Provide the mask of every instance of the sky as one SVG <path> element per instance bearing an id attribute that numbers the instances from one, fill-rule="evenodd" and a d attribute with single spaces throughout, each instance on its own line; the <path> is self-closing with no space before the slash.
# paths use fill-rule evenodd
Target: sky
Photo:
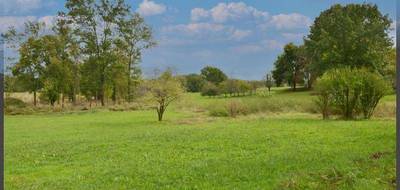
<path id="1" fill-rule="evenodd" d="M 301 45 L 303 37 L 308 34 L 309 28 L 313 21 L 322 11 L 327 9 L 334 4 L 361 3 L 370 3 L 377 4 L 381 12 L 388 15 L 394 21 L 396 17 L 396 4 L 395 0 L 287 0 L 245 0 L 239 1 L 199 0 L 125 0 L 132 7 L 132 11 L 138 11 L 145 19 L 146 23 L 152 27 L 157 46 L 144 51 L 141 65 L 144 75 L 150 75 L 154 69 L 160 69 L 171 68 L 180 74 L 199 73 L 204 66 L 214 66 L 220 68 L 230 77 L 251 80 L 260 80 L 269 71 L 273 68 L 273 64 L 285 44 L 291 42 Z M 0 0 L 0 32 L 4 32 L 9 26 L 13 25 L 17 28 L 22 28 L 25 20 L 39 20 L 51 25 L 54 21 L 54 17 L 58 11 L 63 10 L 65 1 L 61 0 Z M 13 54 L 11 50 L 5 50 L 6 56 Z M 394 38 L 395 30 L 389 34 Z"/>

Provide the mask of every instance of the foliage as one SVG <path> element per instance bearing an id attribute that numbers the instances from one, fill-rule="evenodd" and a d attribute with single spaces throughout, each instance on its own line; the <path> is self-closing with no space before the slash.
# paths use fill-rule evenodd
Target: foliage
<path id="1" fill-rule="evenodd" d="M 366 69 L 352 69 L 347 67 L 340 69 L 332 69 L 327 72 L 319 79 L 317 88 L 319 95 L 319 99 L 317 102 L 318 107 L 320 108 L 325 119 L 330 105 L 339 110 L 344 119 L 352 119 L 362 111 L 364 118 L 370 118 L 379 101 L 388 91 L 388 85 L 381 76 Z"/>
<path id="2" fill-rule="evenodd" d="M 275 67 L 272 72 L 272 76 L 276 82 L 277 86 L 280 86 L 284 81 L 288 82 L 292 86 L 293 90 L 296 90 L 296 84 L 300 82 L 302 78 L 303 70 L 307 62 L 307 55 L 305 51 L 304 46 L 297 46 L 292 43 L 290 43 L 284 46 L 284 52 L 280 55 L 278 57 L 275 63 L 274 62 Z"/>
<path id="3" fill-rule="evenodd" d="M 185 76 L 185 86 L 187 91 L 190 92 L 200 92 L 205 84 L 206 82 L 202 76 L 197 74 L 190 74 Z"/>
<path id="4" fill-rule="evenodd" d="M 219 69 L 215 67 L 207 66 L 201 70 L 201 75 L 203 76 L 205 80 L 214 84 L 215 85 L 217 85 L 226 80 L 227 78 L 226 74 L 224 73 Z"/>
<path id="5" fill-rule="evenodd" d="M 168 70 L 163 73 L 162 73 L 160 77 L 151 81 L 149 81 L 148 87 L 153 100 L 153 101 L 157 103 L 157 107 L 156 108 L 158 116 L 158 120 L 162 122 L 164 112 L 165 112 L 170 103 L 176 100 L 180 97 L 183 92 L 183 89 L 178 79 L 172 75 L 172 71 Z"/>
<path id="6" fill-rule="evenodd" d="M 220 91 L 218 87 L 214 84 L 210 82 L 207 82 L 203 87 L 201 93 L 202 96 L 216 96 L 220 94 Z"/>
<path id="7" fill-rule="evenodd" d="M 332 68 L 337 68 L 343 66 L 355 67 L 359 68 L 364 67 L 370 68 L 382 74 L 382 71 L 388 63 L 383 58 L 392 47 L 393 43 L 388 34 L 390 29 L 391 21 L 388 15 L 383 15 L 376 5 L 368 4 L 348 4 L 344 5 L 336 4 L 321 13 L 315 20 L 305 41 L 306 48 L 311 57 L 312 64 L 310 68 L 316 75 L 320 76 L 326 71 Z"/>

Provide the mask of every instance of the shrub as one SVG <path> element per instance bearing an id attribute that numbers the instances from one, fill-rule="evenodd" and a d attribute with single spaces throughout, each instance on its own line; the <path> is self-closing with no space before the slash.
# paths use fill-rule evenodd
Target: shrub
<path id="1" fill-rule="evenodd" d="M 323 115 L 324 119 L 328 117 L 330 109 L 335 109 L 339 110 L 344 119 L 352 119 L 360 113 L 363 113 L 364 118 L 370 118 L 379 101 L 386 93 L 388 88 L 386 83 L 380 75 L 369 71 L 365 69 L 340 68 L 327 71 L 320 79 L 318 79 L 316 88 L 318 93 L 318 98 L 315 102 L 317 106 Z"/>
<path id="2" fill-rule="evenodd" d="M 5 98 L 5 107 L 9 107 L 24 108 L 27 106 L 26 103 L 19 99 L 10 97 L 6 97 L 8 98 Z"/>
<path id="3" fill-rule="evenodd" d="M 390 91 L 390 87 L 387 83 L 382 77 L 377 74 L 373 73 L 363 72 L 362 82 L 360 100 L 360 108 L 363 114 L 364 118 L 368 119 L 372 116 L 374 111 L 378 104 L 381 98 L 385 95 Z"/>
<path id="4" fill-rule="evenodd" d="M 233 101 L 229 101 L 226 105 L 226 108 L 228 113 L 230 117 L 235 117 L 239 115 L 245 115 L 249 113 L 249 108 L 240 101 L 231 100 Z"/>
<path id="5" fill-rule="evenodd" d="M 201 94 L 203 96 L 216 96 L 220 94 L 220 91 L 218 87 L 212 83 L 208 82 L 202 89 Z"/>

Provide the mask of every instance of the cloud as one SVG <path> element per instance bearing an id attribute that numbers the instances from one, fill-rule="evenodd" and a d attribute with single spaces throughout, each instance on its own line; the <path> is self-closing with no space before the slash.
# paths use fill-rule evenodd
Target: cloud
<path id="1" fill-rule="evenodd" d="M 211 32 L 217 32 L 221 31 L 225 29 L 225 26 L 220 24 L 208 23 L 191 23 L 187 24 L 182 24 L 171 26 L 164 27 L 162 30 L 164 32 L 181 32 L 190 35 L 203 34 Z"/>
<path id="2" fill-rule="evenodd" d="M 46 29 L 50 29 L 53 25 L 54 21 L 55 23 L 56 17 L 54 16 L 45 16 L 41 17 L 31 16 L 0 16 L 0 24 L 1 22 L 0 29 L 0 33 L 4 33 L 5 32 L 12 26 L 16 28 L 16 30 L 18 30 L 20 31 L 24 29 L 24 23 L 28 21 L 35 21 L 44 22 L 46 25 Z"/>
<path id="3" fill-rule="evenodd" d="M 236 40 L 240 40 L 250 35 L 253 32 L 250 30 L 234 30 L 234 31 L 231 36 L 232 39 Z"/>
<path id="4" fill-rule="evenodd" d="M 149 16 L 161 14 L 165 12 L 166 10 L 166 6 L 162 4 L 158 4 L 153 1 L 149 0 L 143 0 L 143 2 L 139 4 L 139 9 L 138 7 L 137 12 L 143 16 Z"/>
<path id="5" fill-rule="evenodd" d="M 280 50 L 283 48 L 284 44 L 283 42 L 280 42 L 276 40 L 263 40 L 257 43 L 244 44 L 236 46 L 230 49 L 235 53 L 246 54 L 251 54 L 263 52 L 267 52 L 269 50 Z"/>
<path id="6" fill-rule="evenodd" d="M 265 40 L 261 42 L 264 46 L 271 50 L 279 50 L 283 48 L 284 47 L 284 43 L 282 42 L 280 42 L 276 40 Z"/>
<path id="7" fill-rule="evenodd" d="M 2 3 L 4 14 L 14 14 L 20 12 L 26 12 L 37 9 L 39 8 L 41 4 L 41 0 L 4 0 L 6 1 Z"/>
<path id="8" fill-rule="evenodd" d="M 306 35 L 303 33 L 292 33 L 288 32 L 290 33 L 282 33 L 281 35 L 286 39 L 291 41 L 300 40 Z"/>
<path id="9" fill-rule="evenodd" d="M 237 20 L 243 18 L 249 18 L 264 19 L 268 18 L 268 13 L 266 12 L 260 11 L 255 8 L 251 6 L 249 6 L 242 2 L 236 2 L 238 3 L 232 2 L 234 3 L 220 3 L 218 4 L 214 7 L 209 10 L 201 9 L 203 8 L 198 8 L 192 9 L 191 14 L 192 21 L 197 21 L 203 18 L 211 18 L 214 22 L 221 23 L 228 22 L 226 21 L 233 20 Z"/>
<path id="10" fill-rule="evenodd" d="M 312 22 L 310 18 L 301 14 L 296 13 L 293 13 L 289 14 L 280 14 L 272 16 L 270 23 L 271 24 L 278 29 L 291 29 L 304 28 L 308 28 L 311 24 Z"/>
<path id="11" fill-rule="evenodd" d="M 198 21 L 202 19 L 203 18 L 205 18 L 209 17 L 209 12 L 206 10 L 202 8 L 195 8 L 191 10 L 191 20 L 194 21 Z"/>

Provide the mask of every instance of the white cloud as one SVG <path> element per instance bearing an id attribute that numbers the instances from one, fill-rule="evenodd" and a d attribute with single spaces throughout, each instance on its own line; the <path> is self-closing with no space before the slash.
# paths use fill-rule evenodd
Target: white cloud
<path id="1" fill-rule="evenodd" d="M 191 20 L 194 21 L 198 21 L 202 19 L 203 18 L 207 18 L 209 16 L 209 12 L 207 10 L 200 8 L 195 8 L 191 10 Z"/>
<path id="2" fill-rule="evenodd" d="M 220 24 L 208 23 L 190 23 L 188 24 L 183 24 L 165 27 L 161 30 L 164 32 L 182 32 L 186 34 L 192 35 L 197 34 L 203 34 L 209 32 L 217 32 L 221 31 L 225 29 L 225 26 Z"/>
<path id="3" fill-rule="evenodd" d="M 283 48 L 284 44 L 285 43 L 274 40 L 264 40 L 262 41 L 257 43 L 245 44 L 236 46 L 230 49 L 235 53 L 246 54 L 251 54 L 255 53 L 266 52 L 269 50 L 280 50 Z"/>
<path id="4" fill-rule="evenodd" d="M 310 26 L 312 22 L 310 18 L 301 14 L 296 13 L 293 13 L 289 14 L 280 14 L 272 16 L 270 23 L 275 27 L 278 29 L 291 29 L 302 28 L 306 28 Z"/>
<path id="5" fill-rule="evenodd" d="M 0 10 L 2 14 L 2 15 L 20 13 L 26 12 L 40 8 L 42 2 L 40 1 L 42 0 L 3 0 L 2 5 L 2 9 Z"/>
<path id="6" fill-rule="evenodd" d="M 231 36 L 232 39 L 236 40 L 240 40 L 250 35 L 253 32 L 250 30 L 234 30 L 234 31 Z"/>
<path id="7" fill-rule="evenodd" d="M 149 0 L 143 0 L 143 2 L 139 4 L 139 9 L 138 7 L 137 12 L 143 16 L 149 16 L 161 14 L 165 12 L 166 10 L 166 6 L 162 4 L 158 4 L 153 1 Z"/>
<path id="8" fill-rule="evenodd" d="M 230 20 L 237 20 L 242 18 L 246 18 L 267 19 L 268 17 L 268 13 L 266 12 L 260 11 L 255 8 L 251 6 L 249 6 L 242 2 L 236 2 L 238 3 L 232 2 L 234 3 L 220 3 L 218 4 L 214 7 L 209 10 L 207 10 L 200 8 L 196 8 L 191 11 L 191 15 L 192 21 L 196 21 L 201 19 L 202 18 L 212 18 L 213 21 L 219 23 L 223 23 Z"/>
<path id="9" fill-rule="evenodd" d="M 284 47 L 284 43 L 282 42 L 280 42 L 276 40 L 265 40 L 261 42 L 263 45 L 269 49 L 274 50 L 279 50 L 283 48 Z"/>
<path id="10" fill-rule="evenodd" d="M 23 30 L 24 26 L 24 23 L 28 21 L 35 21 L 44 22 L 46 25 L 46 29 L 50 29 L 55 21 L 56 17 L 54 16 L 45 16 L 41 17 L 31 16 L 1 16 L 0 19 L 0 24 L 1 22 L 0 29 L 0 33 L 6 32 L 9 28 L 10 27 L 12 26 L 16 28 L 16 30 Z"/>
<path id="11" fill-rule="evenodd" d="M 281 35 L 286 39 L 292 41 L 296 40 L 300 40 L 306 35 L 303 33 L 282 33 Z"/>

